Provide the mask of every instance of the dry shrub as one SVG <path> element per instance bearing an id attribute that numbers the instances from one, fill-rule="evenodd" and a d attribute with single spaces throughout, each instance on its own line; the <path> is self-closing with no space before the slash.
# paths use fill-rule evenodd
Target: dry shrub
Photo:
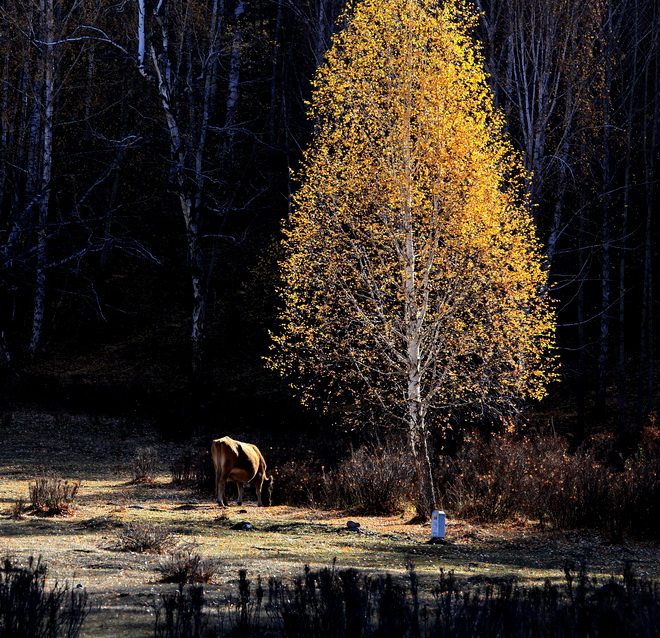
<path id="1" fill-rule="evenodd" d="M 443 492 L 443 502 L 455 515 L 476 520 L 500 521 L 515 516 L 524 516 L 553 524 L 558 527 L 572 527 L 581 525 L 586 520 L 596 522 L 595 516 L 601 511 L 602 489 L 607 483 L 607 471 L 595 458 L 592 452 L 582 451 L 570 454 L 566 440 L 556 434 L 535 437 L 502 435 L 487 439 L 477 436 L 469 438 L 455 458 L 441 458 L 442 478 L 438 483 Z"/>
<path id="2" fill-rule="evenodd" d="M 655 413 L 652 413 L 651 419 L 651 423 L 642 428 L 640 439 L 640 452 L 646 456 L 651 457 L 660 455 L 660 427 L 655 423 L 656 419 Z"/>
<path id="3" fill-rule="evenodd" d="M 442 570 L 434 586 L 432 600 L 423 600 L 419 593 L 419 582 L 413 566 L 409 566 L 409 579 L 396 581 L 390 574 L 382 575 L 365 574 L 353 569 L 334 569 L 308 570 L 292 582 L 283 582 L 273 579 L 270 585 L 272 614 L 279 622 L 273 635 L 298 636 L 404 636 L 413 637 L 450 636 L 463 638 L 477 636 L 483 638 L 545 636 L 564 638 L 579 636 L 656 636 L 660 627 L 660 589 L 656 582 L 638 579 L 628 570 L 622 579 L 613 577 L 602 583 L 589 576 L 584 565 L 577 572 L 574 566 L 566 565 L 564 583 L 535 586 L 523 585 L 509 578 L 496 578 L 485 584 L 472 584 Z"/>
<path id="4" fill-rule="evenodd" d="M 469 438 L 455 458 L 440 457 L 436 465 L 436 484 L 442 496 L 441 501 L 444 507 L 451 510 L 455 516 L 478 520 L 502 520 L 516 513 L 523 497 L 523 479 L 525 471 L 524 455 L 509 441 L 501 438 L 496 441 L 486 441 L 479 437 Z"/>
<path id="5" fill-rule="evenodd" d="M 206 636 L 222 635 L 220 631 L 216 632 L 209 630 L 209 620 L 207 615 L 204 611 L 205 602 L 203 585 L 192 585 L 185 590 L 181 584 L 176 592 L 162 593 L 155 609 L 154 638 L 196 638 Z"/>
<path id="6" fill-rule="evenodd" d="M 22 498 L 18 498 L 12 505 L 9 510 L 9 516 L 15 520 L 19 520 L 24 518 L 27 511 L 27 506 L 25 500 Z"/>
<path id="7" fill-rule="evenodd" d="M 172 478 L 174 483 L 185 485 L 189 485 L 194 482 L 194 467 L 197 454 L 193 449 L 186 449 L 181 454 L 171 465 Z"/>
<path id="8" fill-rule="evenodd" d="M 191 449 L 186 449 L 182 453 L 172 464 L 171 469 L 173 482 L 186 487 L 191 487 L 200 491 L 207 492 L 214 492 L 214 477 L 215 473 L 212 459 L 210 454 L 207 450 L 202 452 Z"/>
<path id="9" fill-rule="evenodd" d="M 150 483 L 154 481 L 158 462 L 158 451 L 153 447 L 147 447 L 143 448 L 138 448 L 132 465 L 133 483 Z"/>
<path id="10" fill-rule="evenodd" d="M 80 635 L 82 626 L 92 607 L 84 588 L 71 588 L 66 582 L 63 586 L 57 581 L 49 582 L 49 589 L 46 588 L 47 567 L 41 560 L 30 557 L 26 566 L 17 566 L 11 557 L 6 556 L 0 569 L 0 638 L 75 638 Z"/>
<path id="11" fill-rule="evenodd" d="M 67 515 L 71 513 L 73 508 L 74 502 L 80 486 L 80 483 L 76 481 L 72 482 L 54 477 L 41 476 L 35 479 L 35 483 L 30 485 L 30 498 L 33 511 L 44 514 L 53 516 L 60 515 Z"/>
<path id="12" fill-rule="evenodd" d="M 161 581 L 169 583 L 185 584 L 202 583 L 210 583 L 219 570 L 219 562 L 209 558 L 205 558 L 201 556 L 192 549 L 187 548 L 165 555 L 160 562 L 158 569 L 162 576 Z"/>
<path id="13" fill-rule="evenodd" d="M 289 461 L 280 464 L 271 470 L 271 475 L 274 477 L 271 496 L 271 502 L 287 504 L 293 506 L 314 506 L 318 504 L 321 496 L 323 479 L 322 474 L 315 463 L 308 461 Z"/>
<path id="14" fill-rule="evenodd" d="M 660 540 L 660 528 L 658 524 L 660 517 L 660 449 L 651 450 L 647 452 L 642 448 L 627 464 L 611 486 L 612 497 L 610 504 L 613 525 L 617 525 L 619 530 L 628 532 L 636 537 Z"/>
<path id="15" fill-rule="evenodd" d="M 552 433 L 519 437 L 503 435 L 490 438 L 474 437 L 469 439 L 454 458 L 441 457 L 438 464 L 437 483 L 441 490 L 443 504 L 454 516 L 479 520 L 503 520 L 516 516 L 522 516 L 561 528 L 591 527 L 606 530 L 614 540 L 621 540 L 624 531 L 643 537 L 657 537 L 659 531 L 654 523 L 660 516 L 660 453 L 644 448 L 620 470 L 610 467 L 601 459 L 607 456 L 600 439 L 595 445 L 571 451 L 565 438 Z"/>
<path id="16" fill-rule="evenodd" d="M 225 600 L 227 621 L 232 628 L 229 632 L 220 631 L 217 635 L 254 636 L 265 635 L 262 631 L 262 608 L 265 592 L 261 576 L 257 577 L 256 587 L 252 588 L 252 583 L 248 577 L 246 569 L 239 569 L 238 596 L 228 596 Z"/>
<path id="17" fill-rule="evenodd" d="M 602 527 L 606 522 L 605 517 L 609 508 L 610 489 L 613 478 L 612 471 L 596 458 L 595 450 L 582 448 L 570 454 L 567 441 L 562 437 L 555 435 L 548 435 L 531 440 L 527 439 L 523 449 L 527 464 L 524 484 L 525 490 L 524 513 L 531 518 L 547 521 L 557 528 Z"/>
<path id="18" fill-rule="evenodd" d="M 354 450 L 337 468 L 325 474 L 323 478 L 323 503 L 328 507 L 354 510 L 358 512 L 372 514 L 391 514 L 400 513 L 411 499 L 411 491 L 414 481 L 414 467 L 409 454 L 394 446 L 378 446 L 370 445 Z"/>
<path id="19" fill-rule="evenodd" d="M 336 568 L 334 562 L 332 567 L 313 570 L 306 566 L 303 573 L 282 579 L 271 577 L 266 591 L 259 580 L 253 588 L 244 569 L 239 572 L 238 594 L 228 597 L 216 609 L 206 604 L 202 585 L 179 586 L 178 591 L 162 595 L 156 608 L 154 637 L 161 638 L 204 636 L 337 637 L 341 636 L 430 638 L 440 636 L 494 638 L 528 638 L 532 636 L 550 636 L 557 638 L 628 636 L 658 636 L 660 631 L 660 585 L 655 581 L 637 578 L 628 564 L 624 569 L 623 576 L 600 580 L 589 574 L 585 565 L 564 564 L 564 582 L 538 585 L 522 584 L 511 578 L 497 577 L 474 583 L 441 569 L 432 587 L 432 597 L 421 596 L 419 578 L 412 563 L 408 567 L 408 578 Z"/>
<path id="20" fill-rule="evenodd" d="M 176 547 L 177 541 L 174 535 L 163 526 L 141 522 L 127 523 L 121 531 L 112 547 L 117 550 L 144 553 L 153 553 L 162 554 Z"/>
<path id="21" fill-rule="evenodd" d="M 622 542 L 624 533 L 629 533 L 637 537 L 658 537 L 657 521 L 660 516 L 660 454 L 656 453 L 649 455 L 641 451 L 627 462 L 622 470 L 614 469 L 601 461 L 598 449 L 592 447 L 579 449 L 571 453 L 565 440 L 557 436 L 535 439 L 535 463 L 531 464 L 526 483 L 526 515 L 548 521 L 558 528 L 590 527 L 605 530 L 613 541 Z"/>

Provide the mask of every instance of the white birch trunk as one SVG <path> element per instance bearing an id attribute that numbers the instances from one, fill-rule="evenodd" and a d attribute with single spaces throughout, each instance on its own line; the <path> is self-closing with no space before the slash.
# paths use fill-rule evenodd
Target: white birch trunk
<path id="1" fill-rule="evenodd" d="M 167 6 L 162 7 L 162 13 L 155 16 L 161 27 L 158 45 L 161 52 L 158 56 L 152 40 L 149 52 L 156 78 L 162 111 L 166 121 L 174 167 L 174 180 L 185 227 L 187 256 L 190 271 L 192 299 L 191 322 L 191 365 L 193 376 L 198 377 L 202 371 L 205 346 L 208 287 L 213 262 L 208 262 L 203 245 L 202 213 L 203 209 L 206 173 L 204 164 L 207 139 L 212 113 L 215 106 L 217 81 L 220 59 L 220 35 L 222 24 L 222 6 L 220 0 L 213 0 L 208 31 L 208 47 L 206 51 L 195 53 L 188 33 L 182 33 L 178 45 L 187 43 L 183 50 L 172 50 L 172 55 L 179 56 L 177 67 L 170 57 Z M 233 119 L 238 90 L 238 73 L 240 69 L 240 46 L 243 38 L 240 32 L 234 39 L 232 58 L 228 104 L 228 114 Z M 177 82 L 189 88 L 187 92 L 188 108 L 180 106 L 182 95 L 176 95 Z M 201 63 L 201 89 L 196 89 L 194 85 L 198 80 L 197 63 Z M 243 0 L 240 0 L 236 13 L 239 18 L 244 9 Z M 187 77 L 181 78 L 178 74 L 184 72 Z M 202 58 L 195 58 L 198 53 Z"/>
<path id="2" fill-rule="evenodd" d="M 54 47 L 54 23 L 53 0 L 43 0 L 42 4 L 43 18 L 45 22 L 45 42 L 43 64 L 44 81 L 43 92 L 43 115 L 41 119 L 42 133 L 40 190 L 38 208 L 35 284 L 33 308 L 33 317 L 29 350 L 30 355 L 34 357 L 38 351 L 42 338 L 45 308 L 46 290 L 46 263 L 47 259 L 48 215 L 52 166 L 53 138 L 55 52 Z"/>
<path id="3" fill-rule="evenodd" d="M 145 46 L 146 39 L 145 32 L 145 5 L 144 0 L 136 0 L 137 2 L 138 19 L 137 36 L 138 43 L 137 52 L 137 62 L 140 73 L 144 75 L 145 71 L 145 55 L 146 51 Z"/>
<path id="4" fill-rule="evenodd" d="M 425 399 L 422 395 L 422 354 L 421 350 L 423 315 L 423 310 L 418 304 L 416 238 L 414 223 L 412 194 L 414 175 L 411 129 L 413 107 L 410 88 L 407 97 L 406 117 L 402 153 L 402 192 L 403 254 L 404 336 L 405 340 L 407 369 L 407 389 L 406 398 L 408 417 L 409 442 L 415 465 L 417 481 L 417 514 L 420 519 L 429 519 L 435 506 L 435 499 L 432 470 L 428 453 L 428 434 L 425 421 Z M 409 46 L 408 61 L 411 76 L 413 73 L 413 52 Z"/>
<path id="5" fill-rule="evenodd" d="M 242 61 L 242 55 L 241 50 L 243 43 L 243 34 L 241 21 L 245 8 L 244 0 L 237 0 L 234 15 L 235 24 L 230 57 L 230 64 L 228 77 L 225 125 L 226 132 L 223 156 L 223 163 L 232 163 L 234 144 L 237 106 L 239 94 L 239 86 Z"/>
<path id="6" fill-rule="evenodd" d="M 197 375 L 201 370 L 203 355 L 205 329 L 206 301 L 204 278 L 205 272 L 198 217 L 198 212 L 186 181 L 185 169 L 186 165 L 186 149 L 183 138 L 171 100 L 172 87 L 169 80 L 172 76 L 169 59 L 166 55 L 161 56 L 165 68 L 161 68 L 159 59 L 152 44 L 150 52 L 157 79 L 161 105 L 166 120 L 172 151 L 172 159 L 175 163 L 175 178 L 181 210 L 186 230 L 186 240 L 191 279 L 192 297 L 191 328 L 191 361 L 193 375 Z"/>

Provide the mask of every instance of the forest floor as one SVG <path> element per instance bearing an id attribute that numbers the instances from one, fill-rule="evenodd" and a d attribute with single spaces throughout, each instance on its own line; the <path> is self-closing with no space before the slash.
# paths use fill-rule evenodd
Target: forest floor
<path id="1" fill-rule="evenodd" d="M 513 575 L 522 583 L 561 582 L 565 561 L 586 562 L 590 573 L 604 577 L 620 573 L 625 562 L 632 562 L 637 575 L 660 580 L 660 554 L 658 544 L 629 541 L 611 545 L 606 538 L 587 530 L 564 532 L 542 529 L 531 521 L 516 521 L 505 524 L 476 524 L 449 518 L 445 543 L 430 544 L 430 525 L 410 525 L 411 512 L 403 516 L 364 517 L 342 512 L 284 506 L 259 508 L 252 502 L 220 509 L 210 495 L 184 489 L 173 484 L 170 466 L 187 445 L 166 443 L 147 427 L 137 434 L 109 419 L 32 410 L 14 411 L 0 426 L 0 554 L 24 565 L 30 557 L 41 557 L 48 567 L 48 585 L 58 582 L 87 588 L 93 607 L 80 635 L 90 637 L 151 636 L 154 630 L 154 611 L 161 593 L 174 591 L 177 586 L 162 582 L 162 565 L 167 555 L 121 551 L 119 539 L 127 523 L 143 522 L 163 526 L 177 545 L 218 561 L 218 571 L 204 590 L 208 600 L 220 601 L 237 593 L 238 569 L 246 569 L 252 582 L 274 576 L 285 579 L 301 574 L 304 565 L 350 567 L 378 574 L 387 572 L 404 577 L 409 563 L 414 565 L 422 585 L 431 585 L 443 568 L 476 583 Z M 48 517 L 28 513 L 15 517 L 17 501 L 29 502 L 30 485 L 45 473 L 81 483 L 73 511 L 68 516 Z M 149 446 L 158 450 L 159 464 L 152 483 L 133 483 L 131 466 L 138 448 Z M 348 530 L 347 520 L 360 522 L 359 532 Z M 253 530 L 232 529 L 246 520 Z"/>

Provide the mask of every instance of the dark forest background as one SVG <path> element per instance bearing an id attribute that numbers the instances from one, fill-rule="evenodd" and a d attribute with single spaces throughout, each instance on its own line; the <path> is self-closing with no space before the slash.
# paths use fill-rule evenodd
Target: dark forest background
<path id="1" fill-rule="evenodd" d="M 322 60 L 344 6 L 343 0 L 1 0 L 0 5 L 0 364 L 5 400 L 46 400 L 91 409 L 157 413 L 188 431 L 195 423 L 213 423 L 215 428 L 257 425 L 279 431 L 321 418 L 301 411 L 284 383 L 262 366 L 275 316 L 279 228 L 288 211 L 295 170 L 311 131 L 305 113 L 312 75 Z M 655 0 L 485 0 L 471 5 L 481 12 L 475 39 L 482 47 L 496 102 L 506 115 L 508 131 L 530 173 L 529 190 L 557 304 L 562 379 L 534 414 L 579 441 L 603 427 L 617 433 L 623 446 L 633 446 L 642 427 L 655 424 L 658 280 L 655 276 L 660 135 L 660 7 Z"/>

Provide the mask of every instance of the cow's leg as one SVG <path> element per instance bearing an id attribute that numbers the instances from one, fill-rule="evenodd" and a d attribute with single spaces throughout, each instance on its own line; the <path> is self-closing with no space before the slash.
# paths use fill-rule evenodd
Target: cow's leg
<path id="1" fill-rule="evenodd" d="M 237 481 L 236 485 L 237 485 L 238 496 L 237 503 L 239 506 L 242 505 L 244 493 L 244 482 L 240 481 Z"/>
<path id="2" fill-rule="evenodd" d="M 216 493 L 218 504 L 222 507 L 226 506 L 225 489 L 226 481 L 222 477 L 220 473 L 216 473 Z"/>
<path id="3" fill-rule="evenodd" d="M 264 478 L 262 477 L 258 477 L 253 481 L 253 485 L 256 493 L 258 506 L 263 506 L 262 499 L 262 490 Z"/>

